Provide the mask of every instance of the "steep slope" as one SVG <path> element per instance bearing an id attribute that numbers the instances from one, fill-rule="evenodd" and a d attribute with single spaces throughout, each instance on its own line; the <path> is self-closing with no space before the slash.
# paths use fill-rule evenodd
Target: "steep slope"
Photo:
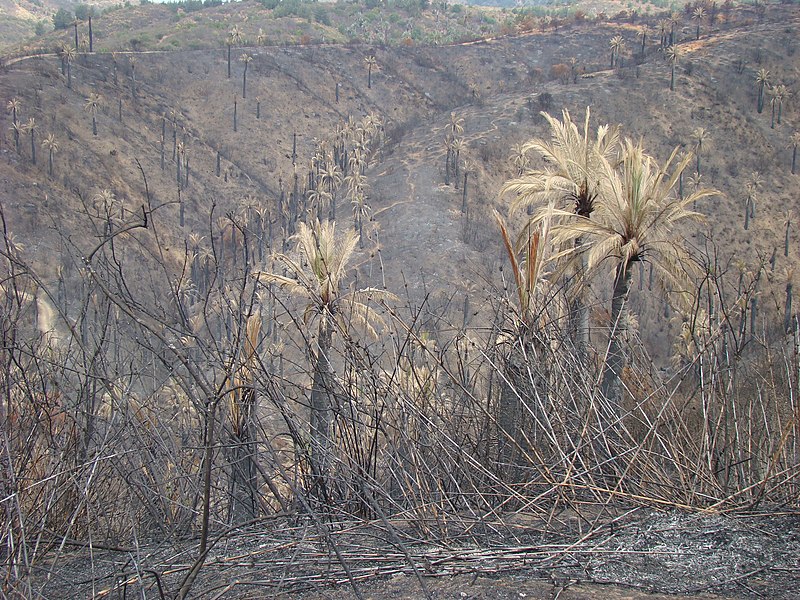
<path id="1" fill-rule="evenodd" d="M 217 219 L 247 206 L 263 205 L 274 217 L 281 191 L 290 194 L 295 171 L 302 189 L 317 140 L 333 138 L 337 123 L 371 112 L 383 115 L 389 140 L 368 171 L 377 234 L 389 288 L 400 289 L 406 283 L 417 300 L 438 289 L 447 297 L 467 289 L 480 294 L 472 303 L 480 307 L 502 284 L 497 273 L 503 259 L 489 215 L 501 183 L 513 174 L 508 161 L 511 145 L 545 133 L 538 111 L 568 109 L 576 116 L 591 104 L 594 123 L 623 122 L 627 135 L 643 138 L 647 149 L 664 161 L 673 147 L 693 148 L 692 130 L 703 126 L 710 134 L 703 153 L 702 182 L 719 188 L 725 195 L 700 209 L 708 215 L 708 231 L 726 265 L 740 259 L 751 272 L 783 246 L 784 212 L 793 208 L 797 180 L 788 173 L 788 138 L 799 125 L 793 100 L 784 102 L 781 124 L 771 127 L 769 108 L 760 116 L 755 111 L 754 71 L 764 66 L 791 89 L 797 89 L 800 76 L 793 54 L 799 15 L 794 7 L 775 7 L 764 24 L 757 24 L 744 12 L 735 23 L 693 42 L 691 27 L 684 28 L 675 92 L 668 90 L 669 68 L 654 45 L 643 62 L 630 55 L 621 69 L 604 71 L 607 40 L 618 31 L 637 49 L 635 28 L 606 26 L 438 48 L 396 48 L 320 46 L 290 48 L 254 47 L 235 49 L 232 79 L 226 78 L 226 50 L 80 55 L 71 67 L 72 89 L 56 57 L 30 58 L 15 64 L 3 75 L 4 103 L 14 95 L 21 100 L 20 122 L 34 118 L 38 165 L 31 165 L 29 134 L 23 134 L 18 154 L 6 125 L 0 196 L 10 229 L 24 241 L 35 260 L 55 279 L 60 241 L 53 230 L 80 239 L 87 205 L 100 190 L 110 188 L 133 216 L 147 203 L 142 172 L 148 183 L 154 213 L 172 250 L 174 264 L 180 264 L 189 231 L 208 236 L 210 213 Z M 452 110 L 465 121 L 463 158 L 471 164 L 466 215 L 462 214 L 463 194 L 444 183 L 443 129 Z M 191 180 L 180 196 L 185 204 L 185 227 L 180 226 L 172 132 L 185 144 Z M 742 225 L 744 185 L 754 170 L 763 176 L 757 215 L 747 233 Z M 764 294 L 781 306 L 782 271 L 794 269 L 798 257 L 778 252 Z M 567 63 L 572 56 L 587 75 L 572 83 L 549 81 L 552 64 Z M 50 132 L 59 140 L 52 177 L 47 176 L 47 154 L 39 143 Z M 94 137 L 85 103 L 92 91 L 103 96 Z M 362 276 L 380 284 L 374 250 L 365 256 Z M 242 53 L 251 53 L 246 99 L 242 98 Z M 368 89 L 364 58 L 374 53 L 379 66 Z M 663 312 L 660 299 L 650 297 L 643 315 Z M 162 127 L 166 133 L 164 171 L 159 157 Z M 696 231 L 692 237 L 699 248 L 707 243 Z M 238 130 L 233 131 L 234 103 Z M 292 165 L 293 144 L 298 158 Z"/>

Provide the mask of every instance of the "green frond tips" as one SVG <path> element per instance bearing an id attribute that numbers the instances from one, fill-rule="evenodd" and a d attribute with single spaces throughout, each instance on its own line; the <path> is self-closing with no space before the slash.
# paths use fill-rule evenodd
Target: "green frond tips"
<path id="1" fill-rule="evenodd" d="M 676 283 L 676 271 L 667 265 L 671 261 L 680 258 L 680 244 L 674 234 L 674 227 L 682 221 L 702 219 L 702 215 L 688 208 L 700 199 L 717 194 L 716 190 L 699 188 L 685 198 L 678 198 L 674 192 L 679 177 L 691 160 L 691 155 L 684 156 L 676 165 L 677 148 L 662 168 L 655 159 L 645 153 L 641 144 L 625 139 L 622 148 L 622 160 L 618 169 L 606 163 L 600 185 L 598 209 L 593 219 L 576 219 L 568 223 L 560 223 L 554 227 L 554 238 L 563 243 L 585 237 L 592 243 L 588 255 L 588 268 L 592 269 L 611 258 L 613 264 L 621 264 L 624 273 L 632 262 L 647 259 L 662 274 Z"/>

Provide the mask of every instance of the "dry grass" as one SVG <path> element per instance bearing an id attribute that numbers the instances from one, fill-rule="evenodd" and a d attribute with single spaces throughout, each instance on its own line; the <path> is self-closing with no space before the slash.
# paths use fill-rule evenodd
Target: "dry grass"
<path id="1" fill-rule="evenodd" d="M 790 55 L 796 12 L 778 7 L 768 25 L 727 29 L 687 46 L 674 95 L 667 91 L 669 72 L 655 50 L 643 64 L 569 83 L 546 83 L 554 112 L 563 105 L 578 115 L 589 101 L 599 122 L 619 122 L 659 157 L 701 125 L 711 132 L 702 175 L 727 194 L 699 208 L 709 216 L 709 235 L 692 238 L 708 279 L 698 286 L 705 301 L 688 314 L 677 314 L 638 272 L 631 301 L 640 325 L 629 330 L 625 413 L 613 420 L 597 385 L 607 343 L 606 288 L 593 286 L 593 351 L 580 357 L 554 303 L 544 306 L 536 343 L 515 347 L 511 303 L 498 270 L 503 250 L 487 224 L 498 185 L 512 173 L 502 148 L 542 133 L 538 99 L 529 100 L 531 77 L 573 54 L 590 67 L 604 53 L 612 27 L 441 49 L 374 49 L 380 68 L 369 91 L 361 48 L 258 49 L 248 77 L 248 100 L 239 100 L 239 131 L 232 132 L 232 100 L 241 84 L 239 71 L 226 81 L 224 53 L 176 53 L 169 66 L 155 55 L 137 55 L 135 98 L 128 56 L 105 56 L 78 57 L 71 91 L 65 87 L 56 58 L 25 60 L 1 75 L 4 87 L 23 100 L 23 113 L 62 141 L 51 180 L 41 151 L 36 167 L 5 133 L 0 185 L 5 219 L 2 291 L 4 451 L 2 476 L 7 590 L 33 597 L 45 569 L 67 568 L 72 545 L 96 551 L 124 547 L 131 561 L 102 571 L 174 594 L 188 583 L 210 590 L 213 558 L 232 564 L 273 565 L 264 588 L 291 589 L 304 572 L 310 582 L 356 581 L 404 569 L 414 575 L 449 573 L 455 547 L 469 546 L 454 572 L 485 559 L 493 570 L 531 558 L 544 568 L 553 558 L 586 551 L 625 510 L 727 513 L 781 507 L 795 511 L 798 503 L 798 340 L 783 331 L 784 268 L 794 268 L 796 252 L 782 256 L 784 197 L 793 188 L 782 138 L 797 126 L 797 111 L 788 103 L 779 128 L 755 113 L 752 68 L 763 63 L 791 86 L 799 77 Z M 366 227 L 367 245 L 347 285 L 387 287 L 403 299 L 378 308 L 389 325 L 376 342 L 355 325 L 337 331 L 334 357 L 334 466 L 322 490 L 310 477 L 308 411 L 315 340 L 305 325 L 308 315 L 279 290 L 259 285 L 250 272 L 292 245 L 287 239 L 302 212 L 310 159 L 321 139 L 335 140 L 335 125 L 370 109 L 387 118 L 385 144 L 370 149 L 367 174 L 375 220 Z M 445 123 L 458 104 L 473 180 L 466 214 L 460 192 L 443 185 Z M 551 552 L 516 554 L 513 522 L 521 514 L 533 519 L 540 531 L 572 539 Z M 765 178 L 751 231 L 742 232 L 741 189 L 754 169 Z M 225 546 L 250 525 L 277 523 L 269 550 Z M 187 140 L 191 180 L 179 190 L 187 224 L 182 229 L 172 141 L 173 122 L 177 140 Z M 518 431 L 502 431 L 497 408 L 502 393 L 518 398 Z M 243 523 L 232 499 L 242 500 L 241 457 L 252 463 L 245 488 L 255 512 Z M 95 137 L 83 105 L 91 90 L 105 97 Z M 246 352 L 247 316 L 263 319 L 256 355 Z M 92 201 L 104 187 L 120 200 L 110 219 Z M 227 400 L 252 390 L 257 407 L 244 427 L 242 405 Z M 383 563 L 364 538 L 382 536 L 394 547 Z M 556 515 L 567 507 L 581 524 L 577 533 L 557 525 Z M 117 593 L 120 584 L 91 576 L 95 592 Z M 292 134 L 297 137 L 298 198 L 293 194 Z M 165 113 L 165 169 L 160 164 L 162 117 Z M 152 550 L 156 542 L 181 544 L 181 551 Z M 682 327 L 687 334 L 678 353 L 671 342 Z M 253 431 L 258 444 L 240 443 L 243 430 Z M 255 97 L 262 97 L 262 117 L 255 119 Z M 549 48 L 538 60 L 528 58 L 537 47 Z M 500 538 L 508 550 L 485 550 Z M 336 80 L 342 82 L 340 104 L 334 102 Z M 525 355 L 524 369 L 508 358 Z M 185 544 L 195 534 L 207 545 Z"/>

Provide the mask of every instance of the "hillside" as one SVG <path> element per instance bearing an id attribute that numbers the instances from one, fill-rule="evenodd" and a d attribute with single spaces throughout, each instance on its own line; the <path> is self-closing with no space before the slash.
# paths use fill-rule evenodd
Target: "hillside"
<path id="1" fill-rule="evenodd" d="M 53 16 L 60 8 L 72 12 L 79 4 L 91 5 L 97 13 L 121 5 L 112 0 L 97 0 L 90 2 L 82 2 L 70 0 L 0 0 L 0 51 L 4 52 L 28 41 L 36 36 L 39 31 L 48 32 L 53 30 Z"/>
<path id="2" fill-rule="evenodd" d="M 131 50 L 139 51 L 213 48 L 222 45 L 231 27 L 236 24 L 247 43 L 276 45 L 336 42 L 362 42 L 385 45 L 432 44 L 438 45 L 534 29 L 544 17 L 554 27 L 571 23 L 578 14 L 577 21 L 629 21 L 637 15 L 653 18 L 669 7 L 655 3 L 583 0 L 557 5 L 536 5 L 502 8 L 481 5 L 422 3 L 399 0 L 383 4 L 370 1 L 365 3 L 335 2 L 312 3 L 299 1 L 252 0 L 224 3 L 219 0 L 191 0 L 161 3 L 142 2 L 125 5 L 108 0 L 83 3 L 5 0 L 0 5 L 0 15 L 5 16 L 0 24 L 7 32 L 0 40 L 0 49 L 16 55 L 49 49 L 72 40 L 72 28 L 53 31 L 53 16 L 60 7 L 72 14 L 78 4 L 91 7 L 94 12 L 96 49 L 100 51 Z M 79 28 L 81 35 L 88 36 L 86 18 Z M 34 37 L 34 28 L 40 22 L 43 33 Z M 683 0 L 671 6 L 683 7 Z"/>
<path id="3" fill-rule="evenodd" d="M 184 133 L 193 179 L 184 195 L 190 204 L 185 231 L 167 227 L 176 247 L 186 231 L 199 231 L 213 201 L 224 215 L 248 199 L 269 205 L 292 177 L 291 147 L 296 133 L 299 171 L 311 160 L 316 139 L 331 138 L 338 122 L 372 112 L 382 115 L 393 144 L 384 149 L 370 169 L 371 205 L 379 225 L 393 283 L 399 283 L 401 270 L 416 287 L 423 278 L 408 273 L 409 265 L 426 269 L 422 253 L 444 242 L 450 273 L 436 272 L 442 288 L 463 284 L 465 265 L 472 265 L 468 278 L 496 286 L 494 275 L 502 258 L 496 237 L 482 225 L 464 226 L 459 192 L 443 186 L 443 129 L 452 110 L 465 119 L 465 157 L 475 168 L 473 217 L 485 224 L 502 182 L 513 174 L 508 161 L 511 146 L 544 133 L 538 111 L 544 108 L 557 115 L 563 108 L 578 116 L 591 104 L 594 123 L 623 123 L 626 134 L 643 139 L 649 151 L 664 159 L 675 145 L 691 149 L 693 129 L 704 127 L 711 138 L 702 181 L 723 191 L 722 197 L 701 210 L 709 215 L 709 233 L 730 263 L 734 256 L 752 268 L 783 244 L 784 214 L 790 208 L 793 180 L 788 171 L 791 155 L 786 147 L 797 123 L 793 100 L 786 101 L 780 127 L 770 128 L 769 108 L 763 116 L 754 112 L 755 68 L 767 68 L 792 90 L 799 79 L 794 54 L 795 17 L 777 29 L 774 20 L 757 27 L 744 13 L 738 22 L 696 42 L 686 41 L 675 93 L 668 90 L 669 68 L 654 47 L 644 62 L 610 72 L 604 65 L 607 41 L 620 30 L 632 50 L 637 44 L 635 27 L 596 26 L 444 48 L 308 47 L 244 47 L 233 50 L 234 76 L 226 78 L 226 50 L 79 56 L 73 67 L 73 89 L 68 89 L 56 58 L 29 59 L 13 66 L 4 76 L 8 96 L 21 99 L 23 120 L 36 119 L 40 139 L 51 132 L 61 141 L 52 178 L 45 178 L 46 160 L 32 169 L 26 144 L 17 156 L 6 132 L 7 173 L 3 193 L 12 230 L 26 239 L 43 217 L 76 227 L 76 191 L 86 198 L 106 188 L 138 205 L 143 197 L 142 179 L 133 161 L 139 159 L 157 198 L 164 203 L 176 199 L 169 172 L 159 167 L 158 142 L 164 114 Z M 752 235 L 743 235 L 742 215 L 744 185 L 754 170 L 765 179 Z M 584 74 L 575 84 L 552 81 L 552 66 L 573 59 Z M 97 137 L 91 135 L 90 119 L 83 106 L 91 91 L 102 95 Z M 241 53 L 253 56 L 248 77 L 248 99 L 241 99 Z M 372 89 L 367 89 L 365 55 L 374 54 L 378 64 Z M 214 175 L 218 149 L 230 174 L 227 181 Z M 774 272 L 795 268 L 795 258 L 778 256 Z M 137 99 L 132 98 L 130 57 L 136 60 Z M 30 243 L 43 250 L 54 242 L 49 235 Z M 238 97 L 238 133 L 232 130 L 233 102 Z M 42 211 L 42 195 L 59 200 Z M 409 237 L 409 231 L 427 231 L 429 237 Z M 255 119 L 257 101 L 263 103 L 261 119 Z M 340 103 L 335 103 L 335 82 L 340 84 Z M 545 91 L 551 98 L 545 105 L 538 99 Z M 717 151 L 749 147 L 753 152 Z M 416 218 L 428 206 L 425 220 Z"/>
<path id="4" fill-rule="evenodd" d="M 75 34 L 68 30 L 11 53 L 0 72 L 3 112 L 0 134 L 5 419 L 11 479 L 1 480 L 3 495 L 16 503 L 4 534 L 11 559 L 25 573 L 7 585 L 66 598 L 72 580 L 88 595 L 165 588 L 174 596 L 278 593 L 349 581 L 357 598 L 360 581 L 404 573 L 424 590 L 426 576 L 499 573 L 507 564 L 558 580 L 621 583 L 664 593 L 738 592 L 741 581 L 777 598 L 790 589 L 794 566 L 775 545 L 793 529 L 778 513 L 795 514 L 800 504 L 797 313 L 791 290 L 800 261 L 797 245 L 797 167 L 800 7 L 782 4 L 725 10 L 712 22 L 676 16 L 672 65 L 656 19 L 541 20 L 509 11 L 507 24 L 470 9 L 397 12 L 379 40 L 367 15 L 357 35 L 341 30 L 358 5 L 325 6 L 326 16 L 297 16 L 245 1 L 183 13 L 150 4 L 107 13 L 95 19 L 95 52 L 41 53 Z M 549 166 L 532 150 L 514 164 L 517 145 L 551 133 L 541 111 L 582 124 L 588 106 L 592 128 L 615 123 L 662 166 L 673 151 L 694 154 L 675 191 L 684 196 L 707 186 L 719 191 L 691 207 L 704 217 L 679 223 L 667 242 L 687 240 L 690 297 L 650 273 L 648 253 L 630 266 L 630 314 L 614 324 L 615 258 L 574 289 L 575 272 L 547 262 L 541 288 L 514 288 L 525 270 L 513 270 L 494 215 L 496 209 L 523 243 L 513 256 L 528 269 L 540 238 L 499 190 L 513 176 Z M 770 537 L 762 553 L 729 555 L 722 514 L 756 511 Z M 692 527 L 697 512 L 704 528 L 679 564 L 646 562 L 673 553 L 663 533 Z M 609 363 L 624 354 L 617 394 L 606 385 Z M 711 537 L 719 565 L 690 563 Z M 653 571 L 693 573 L 683 587 L 649 575 Z M 101 541 L 104 551 L 85 572 L 84 546 Z M 587 310 L 587 342 L 575 322 L 579 303 Z M 618 35 L 624 43 L 612 68 L 609 42 Z M 758 72 L 769 79 L 759 113 Z M 759 543 L 744 526 L 735 530 L 755 548 Z M 247 566 L 258 564 L 270 575 L 261 581 Z M 525 293 L 534 298 L 535 318 L 525 308 Z M 456 173 L 445 161 L 458 152 Z"/>

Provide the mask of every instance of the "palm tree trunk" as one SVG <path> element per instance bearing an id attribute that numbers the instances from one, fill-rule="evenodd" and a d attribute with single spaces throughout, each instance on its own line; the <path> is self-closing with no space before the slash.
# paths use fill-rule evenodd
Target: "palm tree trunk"
<path id="1" fill-rule="evenodd" d="M 461 212 L 465 214 L 467 211 L 467 203 L 468 199 L 467 194 L 467 189 L 468 171 L 464 171 L 464 175 L 462 191 L 462 203 Z"/>
<path id="2" fill-rule="evenodd" d="M 499 458 L 507 481 L 519 481 L 521 476 L 520 469 L 531 445 L 538 445 L 542 438 L 547 419 L 549 399 L 548 378 L 545 356 L 546 346 L 533 339 L 530 331 L 525 330 L 516 338 L 505 361 L 497 415 L 499 448 Z"/>
<path id="3" fill-rule="evenodd" d="M 631 280 L 631 273 L 630 264 L 621 263 L 617 268 L 613 292 L 610 329 L 608 347 L 608 355 L 605 366 L 602 381 L 602 391 L 609 403 L 610 418 L 619 418 L 622 414 L 622 373 L 626 365 L 626 357 L 624 349 L 624 336 L 627 325 L 627 301 Z"/>
<path id="4" fill-rule="evenodd" d="M 256 493 L 257 495 L 255 453 L 255 428 L 253 422 L 254 402 L 255 396 L 253 388 L 246 388 L 241 391 L 241 398 L 237 399 L 238 409 L 238 416 L 233 424 L 231 460 L 232 470 L 230 482 L 231 489 L 230 510 L 229 521 L 234 525 L 248 522 L 255 518 L 257 512 Z"/>
<path id="5" fill-rule="evenodd" d="M 501 470 L 504 474 L 508 482 L 518 479 L 518 468 L 525 438 L 522 427 L 523 417 L 523 399 L 531 396 L 529 382 L 524 334 L 514 340 L 504 365 L 504 374 L 500 394 L 497 414 L 499 455 Z"/>
<path id="6" fill-rule="evenodd" d="M 576 346 L 579 356 L 586 357 L 589 346 L 590 338 L 589 333 L 590 329 L 589 324 L 589 309 L 585 301 L 586 293 L 590 285 L 586 281 L 585 275 L 587 267 L 587 259 L 585 254 L 581 252 L 579 269 L 575 274 L 577 281 L 585 285 L 585 289 L 581 292 L 581 295 L 573 300 L 570 307 L 570 312 L 571 328 L 574 333 L 576 342 Z M 582 238 L 577 238 L 574 243 L 574 248 L 579 248 L 583 243 Z"/>
<path id="7" fill-rule="evenodd" d="M 793 176 L 796 172 L 796 164 L 797 152 L 797 148 L 796 144 L 793 148 L 791 173 Z"/>
<path id="8" fill-rule="evenodd" d="M 789 281 L 786 285 L 786 294 L 784 316 L 784 331 L 787 332 L 791 331 L 792 317 L 793 284 Z"/>
<path id="9" fill-rule="evenodd" d="M 789 252 L 790 230 L 791 222 L 787 219 L 785 231 L 784 248 L 784 256 L 787 257 L 789 256 Z"/>
<path id="10" fill-rule="evenodd" d="M 748 198 L 746 202 L 745 209 L 745 214 L 744 229 L 747 230 L 749 229 L 750 213 L 750 199 Z"/>
<path id="11" fill-rule="evenodd" d="M 312 486 L 320 489 L 321 495 L 324 495 L 331 465 L 332 444 L 331 439 L 331 429 L 333 418 L 331 398 L 333 391 L 333 369 L 330 359 L 330 354 L 332 346 L 332 327 L 329 314 L 323 314 L 320 321 L 318 332 L 318 348 L 316 358 L 314 362 L 310 405 L 311 470 L 313 479 Z"/>

